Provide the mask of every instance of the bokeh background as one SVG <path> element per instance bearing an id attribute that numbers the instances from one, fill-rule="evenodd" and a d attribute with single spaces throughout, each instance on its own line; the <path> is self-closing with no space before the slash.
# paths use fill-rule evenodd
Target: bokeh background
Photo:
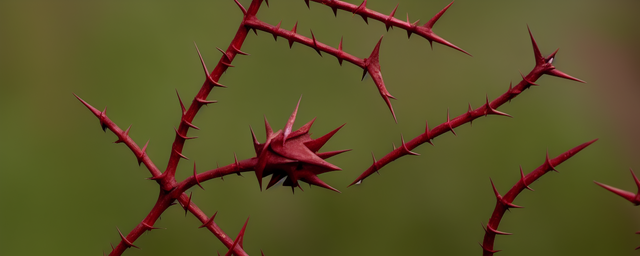
<path id="1" fill-rule="evenodd" d="M 340 11 L 336 19 L 329 8 L 313 2 L 309 11 L 303 1 L 272 0 L 259 11 L 260 19 L 289 28 L 299 20 L 298 32 L 309 37 L 311 28 L 319 41 L 336 46 L 343 35 L 345 52 L 367 58 L 380 36 L 384 35 L 380 56 L 383 72 L 399 121 L 396 125 L 370 78 L 360 82 L 361 70 L 348 62 L 339 67 L 335 58 L 296 44 L 290 50 L 286 41 L 262 32 L 249 35 L 242 49 L 252 56 L 239 56 L 220 81 L 230 88 L 214 90 L 209 98 L 220 102 L 202 109 L 193 122 L 202 129 L 188 132 L 199 139 L 188 141 L 184 152 L 190 159 L 179 164 L 179 179 L 188 176 L 195 160 L 200 172 L 233 162 L 234 152 L 241 160 L 254 156 L 249 126 L 264 140 L 263 115 L 278 129 L 284 126 L 299 97 L 303 95 L 296 128 L 317 116 L 312 132 L 318 137 L 347 122 L 323 150 L 354 149 L 330 160 L 344 170 L 319 176 L 342 194 L 304 185 L 304 192 L 279 186 L 260 192 L 253 173 L 204 182 L 205 191 L 192 188 L 194 200 L 209 216 L 218 210 L 217 223 L 233 238 L 250 215 L 245 241 L 246 252 L 257 255 L 317 255 L 481 255 L 482 223 L 487 223 L 495 203 L 489 177 L 503 195 L 519 178 L 518 165 L 528 172 L 543 163 L 546 150 L 552 157 L 593 138 L 601 139 L 532 185 L 536 192 L 524 191 L 514 202 L 525 207 L 507 213 L 499 229 L 515 234 L 496 238 L 500 255 L 639 255 L 633 249 L 640 244 L 640 209 L 595 185 L 594 180 L 636 192 L 629 168 L 640 169 L 639 26 L 640 2 L 633 0 L 595 1 L 457 1 L 434 27 L 436 33 L 473 54 L 473 58 L 436 43 L 432 50 L 426 40 L 396 28 L 386 32 L 383 24 Z M 0 1 L 0 199 L 0 255 L 100 255 L 120 240 L 115 227 L 127 232 L 143 219 L 155 202 L 158 187 L 144 167 L 139 167 L 133 154 L 110 132 L 102 133 L 97 119 L 71 95 L 76 93 L 100 110 L 108 105 L 108 114 L 122 129 L 132 124 L 131 135 L 140 146 L 150 139 L 148 154 L 161 170 L 166 166 L 180 112 L 175 90 L 185 99 L 192 99 L 205 79 L 193 44 L 197 43 L 211 69 L 220 57 L 216 47 L 227 48 L 241 20 L 241 13 L 233 1 L 7 1 Z M 561 70 L 586 81 L 586 85 L 545 75 L 535 87 L 499 109 L 515 118 L 489 116 L 455 129 L 458 135 L 446 134 L 414 150 L 422 156 L 401 158 L 356 187 L 345 187 L 371 164 L 371 151 L 379 158 L 400 143 L 401 133 L 407 140 L 422 133 L 427 119 L 432 127 L 445 121 L 448 108 L 453 117 L 465 112 L 468 102 L 475 108 L 505 92 L 510 81 L 518 82 L 534 63 L 526 24 L 530 26 L 544 55 L 561 48 L 554 64 Z M 125 255 L 210 255 L 227 252 L 219 241 L 179 207 L 172 207 L 156 225 L 165 229 L 145 233 Z M 426 21 L 450 2 L 446 0 L 418 1 L 369 1 L 367 7 L 387 14 L 399 3 L 396 18 Z"/>

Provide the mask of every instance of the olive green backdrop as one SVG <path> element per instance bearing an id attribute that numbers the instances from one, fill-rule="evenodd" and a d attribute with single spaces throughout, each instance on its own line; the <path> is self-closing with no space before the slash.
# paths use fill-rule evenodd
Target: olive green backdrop
<path id="1" fill-rule="evenodd" d="M 216 221 L 233 238 L 250 215 L 244 245 L 249 254 L 284 255 L 481 255 L 480 242 L 495 203 L 489 177 L 503 195 L 519 178 L 519 164 L 527 173 L 543 163 L 546 149 L 552 157 L 593 138 L 601 139 L 532 185 L 536 192 L 524 191 L 514 202 L 525 207 L 507 213 L 499 229 L 515 235 L 497 237 L 496 247 L 504 255 L 639 255 L 633 249 L 640 244 L 640 209 L 593 184 L 594 180 L 636 192 L 629 168 L 640 169 L 639 34 L 638 1 L 456 1 L 434 28 L 436 33 L 473 54 L 473 58 L 436 43 L 432 51 L 427 40 L 398 29 L 385 31 L 384 24 L 339 11 L 337 19 L 329 8 L 313 2 L 309 11 L 303 1 L 272 0 L 270 9 L 263 5 L 257 17 L 290 29 L 299 20 L 298 32 L 309 37 L 311 28 L 318 40 L 335 47 L 344 35 L 344 51 L 366 58 L 381 35 L 385 35 L 379 55 L 387 89 L 399 100 L 392 101 L 398 117 L 396 125 L 370 78 L 360 81 L 362 70 L 349 63 L 339 66 L 335 58 L 295 43 L 291 50 L 286 41 L 262 32 L 249 35 L 242 49 L 252 56 L 239 56 L 220 81 L 230 88 L 216 88 L 209 98 L 220 102 L 203 108 L 193 123 L 202 129 L 188 132 L 199 139 L 188 141 L 183 153 L 191 159 L 179 163 L 178 178 L 189 176 L 194 160 L 200 172 L 233 162 L 234 152 L 241 160 L 254 156 L 249 126 L 264 140 L 263 116 L 281 130 L 299 98 L 303 94 L 296 128 L 317 116 L 312 132 L 318 137 L 347 122 L 323 150 L 354 149 L 329 160 L 344 170 L 319 176 L 343 193 L 303 185 L 304 192 L 279 186 L 260 192 L 253 173 L 204 182 L 205 191 L 193 189 L 193 199 L 209 216 L 218 210 Z M 211 69 L 220 57 L 216 47 L 227 48 L 241 20 L 241 13 L 233 1 L 3 1 L 0 5 L 0 255 L 100 255 L 119 241 L 116 226 L 126 233 L 144 218 L 156 200 L 158 186 L 125 146 L 111 143 L 117 139 L 111 132 L 102 133 L 98 120 L 72 96 L 74 92 L 100 110 L 107 105 L 109 117 L 124 129 L 133 123 L 130 135 L 141 146 L 149 139 L 148 154 L 160 169 L 165 169 L 180 112 L 175 90 L 185 99 L 192 99 L 205 79 L 193 44 L 197 43 Z M 562 71 L 586 81 L 586 85 L 545 75 L 536 86 L 499 109 L 515 118 L 489 116 L 455 129 L 458 135 L 446 134 L 414 150 L 422 156 L 397 159 L 359 186 L 345 187 L 371 164 L 371 151 L 380 158 L 400 142 L 401 133 L 408 140 L 423 132 L 426 119 L 432 127 L 446 121 L 447 108 L 453 117 L 466 112 L 468 102 L 475 108 L 507 91 L 509 81 L 520 82 L 520 73 L 529 72 L 534 62 L 526 24 L 534 34 L 544 55 L 561 48 L 554 63 Z M 226 252 L 222 244 L 179 206 L 170 208 L 155 225 L 166 228 L 144 234 L 125 255 L 213 255 Z M 396 18 L 420 19 L 423 25 L 449 1 L 369 0 L 368 8 L 387 14 L 399 3 Z"/>

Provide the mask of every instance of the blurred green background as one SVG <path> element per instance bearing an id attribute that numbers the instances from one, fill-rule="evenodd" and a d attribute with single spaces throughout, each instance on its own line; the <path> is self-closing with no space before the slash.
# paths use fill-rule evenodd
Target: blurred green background
<path id="1" fill-rule="evenodd" d="M 298 32 L 309 37 L 311 28 L 319 41 L 335 46 L 344 35 L 344 50 L 358 57 L 368 57 L 379 37 L 384 34 L 380 58 L 387 89 L 399 100 L 392 101 L 400 123 L 396 125 L 370 78 L 360 82 L 361 70 L 348 62 L 339 67 L 335 58 L 296 44 L 291 51 L 281 37 L 276 43 L 268 33 L 250 34 L 242 49 L 252 56 L 239 56 L 221 80 L 227 89 L 216 88 L 209 98 L 220 102 L 202 109 L 193 123 L 202 129 L 188 132 L 199 139 L 187 142 L 184 154 L 191 159 L 179 164 L 179 179 L 188 176 L 195 160 L 200 172 L 233 162 L 234 151 L 241 160 L 254 156 L 249 126 L 264 140 L 263 116 L 281 130 L 299 98 L 303 94 L 296 128 L 317 116 L 312 132 L 318 137 L 347 122 L 323 150 L 354 149 L 329 160 L 344 170 L 319 176 L 343 194 L 304 185 L 305 192 L 280 186 L 261 192 L 252 173 L 204 182 L 205 190 L 193 189 L 193 199 L 209 216 L 218 210 L 216 221 L 233 238 L 250 215 L 244 246 L 249 254 L 284 255 L 481 255 L 482 223 L 487 223 L 495 203 L 489 177 L 503 195 L 519 178 L 518 165 L 527 173 L 543 163 L 546 149 L 552 157 L 593 138 L 601 139 L 532 185 L 536 192 L 524 191 L 514 202 L 527 208 L 508 211 L 499 229 L 515 235 L 497 237 L 496 248 L 504 251 L 498 255 L 639 255 L 633 249 L 640 244 L 640 209 L 593 184 L 594 180 L 636 192 L 628 168 L 640 169 L 639 33 L 639 1 L 457 1 L 433 28 L 436 33 L 473 54 L 473 58 L 438 44 L 431 50 L 426 40 L 396 28 L 386 33 L 383 23 L 371 20 L 367 26 L 361 18 L 340 10 L 336 19 L 329 8 L 313 2 L 309 11 L 303 1 L 270 0 L 271 7 L 262 6 L 258 18 L 290 29 L 299 20 Z M 108 105 L 108 115 L 123 129 L 133 123 L 130 135 L 140 146 L 150 139 L 148 154 L 160 169 L 165 169 L 180 112 L 175 90 L 185 99 L 192 99 L 205 79 L 192 42 L 197 43 L 211 69 L 221 56 L 215 47 L 227 48 L 242 18 L 234 1 L 20 1 L 0 1 L 0 165 L 0 255 L 99 255 L 120 241 L 115 226 L 128 233 L 149 212 L 157 197 L 157 186 L 124 145 L 111 143 L 117 139 L 111 132 L 103 133 L 96 118 L 72 96 L 74 92 L 100 110 Z M 518 82 L 534 63 L 526 25 L 530 26 L 544 55 L 561 48 L 554 63 L 558 69 L 584 80 L 586 85 L 545 75 L 535 87 L 499 109 L 515 118 L 489 116 L 455 129 L 458 135 L 446 134 L 414 150 L 422 156 L 401 158 L 356 187 L 345 187 L 371 164 L 371 151 L 379 158 L 400 143 L 401 133 L 407 140 L 422 133 L 427 119 L 432 127 L 445 121 L 447 108 L 454 117 L 465 112 L 469 102 L 475 108 L 505 92 L 510 81 Z M 226 250 L 219 241 L 179 207 L 172 207 L 155 224 L 166 229 L 145 233 L 125 255 L 212 255 Z M 450 2 L 446 1 L 377 0 L 368 2 L 368 8 L 387 14 L 399 3 L 396 18 L 426 21 Z"/>

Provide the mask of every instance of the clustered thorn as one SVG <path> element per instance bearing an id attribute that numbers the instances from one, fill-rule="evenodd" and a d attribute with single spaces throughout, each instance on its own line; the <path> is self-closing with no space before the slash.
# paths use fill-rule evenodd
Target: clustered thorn
<path id="1" fill-rule="evenodd" d="M 300 101 L 299 102 L 289 119 L 283 130 L 274 132 L 265 117 L 266 142 L 262 143 L 258 142 L 251 128 L 256 158 L 258 162 L 254 168 L 261 190 L 262 188 L 262 178 L 272 174 L 272 176 L 267 186 L 267 189 L 271 187 L 284 178 L 283 185 L 293 187 L 291 188 L 299 187 L 299 181 L 303 181 L 307 183 L 339 192 L 338 190 L 330 186 L 318 178 L 317 175 L 327 172 L 340 170 L 340 168 L 323 160 L 346 151 L 345 150 L 317 153 L 320 149 L 342 126 L 335 129 L 331 132 L 317 139 L 311 139 L 309 131 L 315 119 L 304 125 L 297 130 L 293 131 L 292 129 L 296 116 Z"/>

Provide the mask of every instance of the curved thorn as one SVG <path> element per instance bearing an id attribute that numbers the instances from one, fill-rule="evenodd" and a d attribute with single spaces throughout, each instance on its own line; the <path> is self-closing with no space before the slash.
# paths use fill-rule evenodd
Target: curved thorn
<path id="1" fill-rule="evenodd" d="M 180 156 L 182 158 L 186 160 L 189 160 L 189 158 L 188 158 L 180 152 L 179 152 L 175 149 L 171 150 L 176 154 Z"/>
<path id="2" fill-rule="evenodd" d="M 531 191 L 535 191 L 533 189 L 529 187 L 529 186 L 525 181 L 525 176 L 523 172 L 522 166 L 520 164 L 520 168 L 521 180 L 522 182 L 525 187 L 526 188 Z"/>
<path id="3" fill-rule="evenodd" d="M 247 10 L 242 6 L 243 5 L 239 3 L 238 0 L 234 0 L 235 2 L 239 7 L 243 13 L 244 16 L 248 15 L 247 14 Z"/>
<path id="4" fill-rule="evenodd" d="M 208 70 L 201 54 L 198 48 L 196 43 L 194 41 L 194 44 L 198 53 L 201 63 L 201 64 L 203 68 L 208 82 L 209 82 L 215 86 L 226 88 L 227 87 L 223 85 L 213 79 L 210 74 Z"/>
<path id="5" fill-rule="evenodd" d="M 120 228 L 116 227 L 119 234 L 123 243 L 128 247 L 134 247 L 140 249 L 139 247 L 135 245 L 125 237 L 119 229 Z"/>
<path id="6" fill-rule="evenodd" d="M 124 135 L 126 137 L 128 137 L 130 130 L 130 129 L 132 125 L 131 125 L 125 130 Z M 118 138 L 119 139 L 114 142 L 115 143 L 120 143 L 125 142 L 122 139 Z"/>
<path id="7" fill-rule="evenodd" d="M 211 225 L 211 222 L 212 224 L 218 212 L 216 211 L 211 218 L 210 218 L 202 225 L 198 227 L 201 228 L 206 227 L 210 225 Z"/>
<path id="8" fill-rule="evenodd" d="M 454 130 L 451 124 L 450 120 L 449 109 L 447 109 L 447 125 L 450 131 L 456 136 L 457 136 L 457 135 Z"/>
<path id="9" fill-rule="evenodd" d="M 393 28 L 392 24 L 391 26 L 391 21 L 395 14 L 399 5 L 399 2 L 394 9 L 389 15 L 387 19 L 385 21 L 385 26 L 387 31 L 390 29 L 388 28 Z"/>
<path id="10" fill-rule="evenodd" d="M 148 140 L 141 151 L 141 153 L 138 157 L 137 155 L 139 166 L 143 160 L 143 159 L 146 155 L 146 149 L 149 143 L 149 140 Z"/>
<path id="11" fill-rule="evenodd" d="M 450 3 L 444 8 L 440 11 L 432 18 L 426 23 L 425 22 L 424 27 L 429 28 L 427 29 L 432 29 L 434 25 L 439 19 L 447 10 L 453 3 L 453 1 Z"/>
<path id="12" fill-rule="evenodd" d="M 174 126 L 174 129 L 177 135 L 183 139 L 185 140 L 199 138 L 197 137 L 189 137 L 180 133 Z"/>
<path id="13" fill-rule="evenodd" d="M 196 168 L 196 164 L 194 160 L 193 176 L 196 182 L 196 184 L 204 190 L 204 189 L 200 182 L 198 178 Z"/>
<path id="14" fill-rule="evenodd" d="M 434 145 L 432 141 L 433 137 L 430 134 L 431 131 L 430 130 L 428 125 L 428 121 L 425 121 L 426 124 L 425 129 L 425 134 L 424 132 L 426 139 L 426 141 L 432 145 L 432 146 Z"/>
<path id="15" fill-rule="evenodd" d="M 187 202 L 184 206 L 183 204 L 183 207 L 185 211 L 185 216 L 187 215 L 189 206 L 190 206 L 192 197 L 192 193 L 191 191 Z"/>
<path id="16" fill-rule="evenodd" d="M 297 28 L 298 22 L 297 20 L 294 26 L 291 31 L 291 32 L 295 34 L 297 33 Z M 294 44 L 293 37 L 289 38 L 288 40 L 290 48 L 292 48 L 293 42 Z"/>
<path id="17" fill-rule="evenodd" d="M 311 32 L 313 43 L 314 47 L 313 47 L 320 56 L 322 57 L 322 55 L 318 47 L 316 38 L 315 37 L 312 31 L 313 30 L 310 30 Z"/>

